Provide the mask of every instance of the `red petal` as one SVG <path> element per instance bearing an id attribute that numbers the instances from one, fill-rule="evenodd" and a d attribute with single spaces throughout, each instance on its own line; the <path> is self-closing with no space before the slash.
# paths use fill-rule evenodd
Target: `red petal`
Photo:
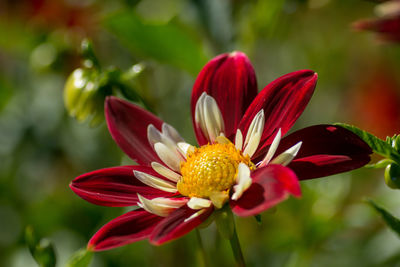
<path id="1" fill-rule="evenodd" d="M 160 131 L 163 122 L 153 114 L 139 107 L 128 102 L 115 97 L 107 97 L 105 107 L 105 111 L 108 128 L 114 140 L 125 153 L 131 158 L 136 161 L 141 165 L 150 165 L 151 162 L 155 161 L 160 162 L 160 160 L 149 143 L 147 136 L 147 131 L 148 125 L 153 124 Z"/>
<path id="2" fill-rule="evenodd" d="M 150 242 L 156 245 L 160 245 L 166 242 L 174 240 L 184 235 L 192 230 L 206 220 L 210 216 L 213 211 L 212 207 L 207 209 L 202 213 L 200 215 L 185 222 L 185 220 L 195 213 L 199 211 L 199 210 L 190 209 L 186 204 L 180 208 L 174 211 L 167 217 L 157 225 L 150 237 Z"/>
<path id="3" fill-rule="evenodd" d="M 343 172 L 362 167 L 370 161 L 370 155 L 372 151 L 370 147 L 356 135 L 350 131 L 338 126 L 328 125 L 316 125 L 297 131 L 282 140 L 275 155 L 277 155 L 302 140 L 302 145 L 295 159 L 288 165 L 297 175 L 300 180 L 321 177 Z"/>
<path id="4" fill-rule="evenodd" d="M 381 38 L 388 41 L 400 42 L 400 14 L 397 14 L 397 16 L 390 16 L 383 18 L 367 20 L 361 20 L 356 22 L 352 25 L 354 29 L 359 30 L 364 30 L 373 31 L 379 33 Z"/>
<path id="5" fill-rule="evenodd" d="M 133 174 L 133 170 L 136 170 L 150 174 L 154 176 L 161 177 L 149 167 L 139 166 L 122 166 L 120 167 L 116 167 L 103 169 L 84 174 L 76 178 L 71 182 L 70 187 L 77 195 L 89 202 L 94 204 L 106 206 L 128 206 L 137 205 L 138 200 L 137 193 L 138 193 L 147 198 L 151 199 L 157 197 L 169 197 L 175 195 L 148 186 L 139 181 Z"/>
<path id="6" fill-rule="evenodd" d="M 300 186 L 295 173 L 288 168 L 281 165 L 269 165 L 255 170 L 251 175 L 253 181 L 251 186 L 245 191 L 239 200 L 235 201 L 231 201 L 231 208 L 234 213 L 240 216 L 249 216 L 258 214 L 271 207 L 276 205 L 286 199 L 291 194 L 297 197 L 301 196 Z"/>
<path id="7" fill-rule="evenodd" d="M 131 211 L 114 219 L 105 225 L 99 230 L 96 233 L 90 240 L 88 244 L 88 249 L 94 251 L 99 251 L 106 250 L 121 246 L 138 241 L 148 238 L 155 227 L 163 218 L 147 212 L 141 209 L 137 210 Z"/>
<path id="8" fill-rule="evenodd" d="M 289 130 L 302 113 L 309 101 L 314 91 L 317 80 L 317 74 L 310 70 L 299 70 L 285 75 L 268 84 L 257 96 L 251 104 L 240 123 L 239 127 L 243 133 L 243 137 L 245 138 L 249 127 L 256 114 L 262 109 L 264 110 L 265 120 L 265 124 L 259 148 L 254 156 L 255 158 L 266 151 L 266 147 L 271 144 L 279 128 L 283 136 Z"/>
<path id="9" fill-rule="evenodd" d="M 245 54 L 240 52 L 234 52 L 229 54 L 223 54 L 212 59 L 202 70 L 197 78 L 193 88 L 191 102 L 192 117 L 197 139 L 200 145 L 204 145 L 208 142 L 202 133 L 199 127 L 195 124 L 194 117 L 195 106 L 200 95 L 204 92 L 213 97 L 216 101 L 221 111 L 225 125 L 225 135 L 232 140 L 241 118 L 248 107 L 257 94 L 257 84 L 254 70 L 249 60 Z"/>

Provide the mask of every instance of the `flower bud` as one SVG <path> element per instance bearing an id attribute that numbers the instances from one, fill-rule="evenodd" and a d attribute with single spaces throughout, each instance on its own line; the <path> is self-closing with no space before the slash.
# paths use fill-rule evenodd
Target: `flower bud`
<path id="1" fill-rule="evenodd" d="M 395 137 L 394 137 L 392 142 L 392 146 L 396 151 L 400 151 L 400 135 Z"/>
<path id="2" fill-rule="evenodd" d="M 393 189 L 400 189 L 400 167 L 399 165 L 395 163 L 392 163 L 388 165 L 385 170 L 385 181 L 388 186 Z"/>
<path id="3" fill-rule="evenodd" d="M 64 103 L 69 115 L 76 118 L 80 122 L 82 122 L 91 116 L 90 126 L 95 126 L 102 122 L 103 118 L 104 100 L 107 94 L 105 89 L 99 83 L 100 78 L 97 72 L 92 69 L 86 69 L 78 68 L 68 77 L 64 90 Z"/>

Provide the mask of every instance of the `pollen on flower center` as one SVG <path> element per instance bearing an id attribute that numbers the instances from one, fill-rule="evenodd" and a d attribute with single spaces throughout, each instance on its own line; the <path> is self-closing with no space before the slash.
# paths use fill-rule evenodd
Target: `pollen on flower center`
<path id="1" fill-rule="evenodd" d="M 180 166 L 182 177 L 177 184 L 177 188 L 180 193 L 185 196 L 206 198 L 210 197 L 211 193 L 225 191 L 229 190 L 235 183 L 238 170 L 238 165 L 242 162 L 249 166 L 251 170 L 255 168 L 254 164 L 250 160 L 249 156 L 244 156 L 232 143 L 224 144 L 215 143 L 217 144 L 206 145 L 195 149 L 187 155 L 187 162 L 182 162 Z"/>

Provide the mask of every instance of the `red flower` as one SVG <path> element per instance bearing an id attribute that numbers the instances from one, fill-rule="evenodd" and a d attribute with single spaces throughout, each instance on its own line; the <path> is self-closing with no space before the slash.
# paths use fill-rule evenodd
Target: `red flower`
<path id="1" fill-rule="evenodd" d="M 353 28 L 357 30 L 363 30 L 372 31 L 378 33 L 381 40 L 391 42 L 400 43 L 400 1 L 396 0 L 392 0 L 378 5 L 375 10 L 379 17 L 380 18 L 374 19 L 367 19 L 358 21 L 353 24 Z"/>
<path id="2" fill-rule="evenodd" d="M 309 179 L 351 170 L 362 166 L 370 160 L 371 149 L 354 134 L 340 127 L 329 125 L 317 125 L 300 130 L 281 139 L 300 116 L 312 96 L 318 76 L 311 70 L 302 70 L 285 75 L 269 84 L 258 95 L 254 71 L 248 59 L 243 53 L 236 52 L 217 56 L 207 64 L 197 78 L 192 94 L 192 118 L 197 139 L 200 147 L 196 148 L 184 142 L 175 129 L 147 111 L 123 100 L 113 97 L 107 98 L 105 108 L 108 127 L 113 138 L 123 151 L 141 165 L 115 167 L 96 171 L 77 177 L 70 185 L 71 189 L 82 198 L 92 203 L 107 206 L 141 206 L 138 210 L 131 211 L 113 220 L 101 228 L 91 239 L 88 246 L 93 250 L 105 250 L 147 238 L 156 245 L 175 239 L 187 233 L 202 223 L 215 210 L 229 203 L 233 212 L 240 216 L 256 215 L 286 199 L 291 194 L 299 198 L 301 194 L 298 179 Z"/>

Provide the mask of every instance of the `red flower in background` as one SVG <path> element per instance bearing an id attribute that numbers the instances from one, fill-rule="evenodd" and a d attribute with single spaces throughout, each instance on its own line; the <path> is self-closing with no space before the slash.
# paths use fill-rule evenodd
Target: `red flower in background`
<path id="1" fill-rule="evenodd" d="M 379 4 L 376 8 L 376 12 L 380 18 L 374 19 L 370 19 L 362 20 L 358 21 L 353 24 L 353 28 L 357 30 L 363 30 L 372 31 L 378 33 L 380 39 L 391 42 L 400 42 L 400 0 L 393 0 L 383 3 Z"/>
<path id="2" fill-rule="evenodd" d="M 382 139 L 384 139 L 388 136 L 392 136 L 400 131 L 400 87 L 394 75 L 387 69 L 379 69 L 379 71 L 366 75 L 367 79 L 357 85 L 346 98 L 349 99 L 345 105 L 350 108 L 349 109 L 352 124 L 358 125 L 359 127 L 372 133 Z"/>
<path id="3" fill-rule="evenodd" d="M 112 137 L 125 153 L 137 162 L 140 166 L 124 166 L 104 169 L 88 173 L 74 179 L 70 186 L 75 193 L 91 203 L 107 206 L 141 206 L 138 210 L 131 211 L 113 220 L 101 228 L 91 239 L 88 246 L 93 250 L 105 250 L 147 238 L 154 244 L 158 245 L 184 235 L 205 221 L 215 210 L 227 205 L 239 216 L 256 215 L 286 199 L 290 194 L 299 197 L 301 193 L 298 180 L 320 177 L 351 170 L 362 166 L 369 162 L 371 149 L 353 133 L 340 127 L 331 125 L 317 125 L 300 130 L 281 139 L 293 125 L 303 111 L 311 97 L 315 88 L 317 76 L 313 71 L 303 70 L 287 74 L 270 83 L 258 95 L 256 79 L 252 65 L 243 53 L 236 52 L 217 56 L 207 64 L 198 76 L 192 92 L 192 119 L 199 148 L 186 143 L 174 128 L 142 108 L 115 97 L 108 97 L 105 104 L 107 124 Z"/>

